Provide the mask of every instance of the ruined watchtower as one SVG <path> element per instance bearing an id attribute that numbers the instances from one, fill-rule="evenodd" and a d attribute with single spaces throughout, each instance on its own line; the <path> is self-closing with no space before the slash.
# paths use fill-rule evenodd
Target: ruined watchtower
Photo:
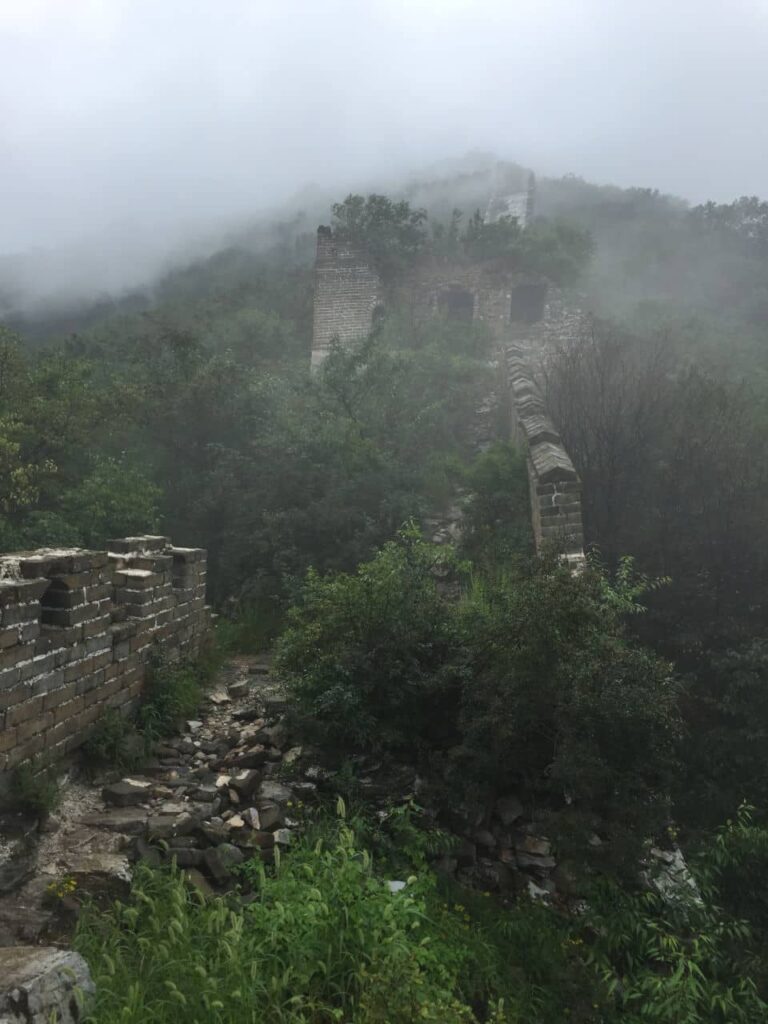
<path id="1" fill-rule="evenodd" d="M 338 238 L 330 227 L 320 226 L 317 233 L 317 248 L 315 268 L 315 289 L 313 323 L 312 366 L 320 365 L 334 340 L 345 346 L 368 334 L 372 328 L 374 310 L 382 302 L 382 285 L 378 274 L 371 265 L 363 248 L 351 241 Z"/>

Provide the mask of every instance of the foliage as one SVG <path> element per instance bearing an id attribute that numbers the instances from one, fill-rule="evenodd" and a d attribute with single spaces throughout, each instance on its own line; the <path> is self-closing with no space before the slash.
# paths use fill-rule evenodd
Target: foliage
<path id="1" fill-rule="evenodd" d="M 691 683 L 686 704 L 687 715 L 692 726 L 685 736 L 683 759 L 687 769 L 676 795 L 676 801 L 686 821 L 711 828 L 743 800 L 760 805 L 768 788 L 768 767 L 764 756 L 768 738 L 768 641 L 757 638 L 747 641 L 740 647 L 716 654 L 699 666 L 695 681 Z"/>
<path id="2" fill-rule="evenodd" d="M 303 716 L 329 744 L 421 754 L 450 751 L 454 788 L 480 785 L 504 792 L 521 785 L 561 802 L 564 796 L 583 814 L 595 815 L 614 839 L 616 849 L 664 823 L 678 731 L 677 687 L 670 666 L 631 640 L 622 622 L 627 611 L 636 608 L 643 586 L 626 563 L 613 585 L 595 566 L 577 576 L 554 560 L 536 560 L 485 578 L 477 577 L 458 606 L 441 596 L 435 576 L 446 572 L 446 554 L 427 545 L 408 530 L 352 575 L 308 576 L 301 604 L 289 614 L 289 627 L 278 645 L 278 668 L 289 682 Z"/>
<path id="3" fill-rule="evenodd" d="M 512 557 L 530 552 L 532 544 L 528 477 L 524 454 L 512 444 L 499 442 L 475 458 L 466 470 L 465 480 L 471 492 L 463 526 L 462 548 L 483 571 L 493 571 L 494 567 L 508 564 Z"/>
<path id="4" fill-rule="evenodd" d="M 571 811 L 593 816 L 611 836 L 619 857 L 623 844 L 660 828 L 668 814 L 667 795 L 674 767 L 679 718 L 677 707 L 678 688 L 669 665 L 630 639 L 622 620 L 627 607 L 636 603 L 637 585 L 625 575 L 612 583 L 594 566 L 575 576 L 567 566 L 540 559 L 490 578 L 475 580 L 462 608 L 462 629 L 473 658 L 464 691 L 461 721 L 462 745 L 456 754 L 462 773 L 504 792 L 519 786 L 571 804 Z"/>
<path id="5" fill-rule="evenodd" d="M 355 573 L 323 577 L 310 569 L 299 605 L 289 612 L 288 627 L 278 643 L 276 667 L 291 687 L 304 718 L 332 742 L 348 747 L 364 746 L 397 749 L 423 744 L 450 725 L 458 689 L 454 666 L 455 642 L 450 610 L 438 593 L 436 574 L 451 570 L 450 555 L 421 541 L 419 531 L 412 525 L 400 533 L 397 541 L 386 543 L 370 562 L 361 564 Z"/>
<path id="6" fill-rule="evenodd" d="M 97 548 L 106 545 L 107 540 L 115 536 L 131 536 L 155 532 L 158 527 L 158 502 L 161 495 L 160 489 L 150 481 L 142 470 L 129 464 L 124 458 L 97 457 L 90 472 L 79 483 L 77 487 L 65 493 L 61 500 L 62 515 L 72 525 L 86 546 Z"/>
<path id="7" fill-rule="evenodd" d="M 81 914 L 75 946 L 89 960 L 97 994 L 85 1017 L 93 1024 L 114 1020 L 162 1024 L 178 1017 L 213 1024 L 267 1019 L 293 1024 L 342 1020 L 378 1024 L 423 1020 L 509 1024 L 624 1024 L 697 1022 L 759 1024 L 767 1010 L 754 979 L 760 977 L 753 937 L 745 921 L 717 905 L 717 891 L 707 880 L 730 863 L 734 825 L 722 829 L 719 853 L 710 847 L 697 862 L 701 894 L 686 886 L 671 897 L 603 881 L 594 887 L 583 910 L 573 916 L 523 898 L 505 906 L 483 894 L 440 881 L 425 864 L 425 842 L 410 826 L 411 807 L 392 814 L 392 835 L 405 886 L 393 893 L 385 880 L 392 865 L 379 863 L 375 834 L 372 854 L 346 819 L 342 802 L 338 821 L 322 818 L 290 854 L 269 871 L 259 860 L 244 865 L 243 878 L 254 890 L 246 905 L 227 897 L 206 899 L 175 870 L 136 869 L 131 899 L 104 912 L 90 906 Z"/>
<path id="8" fill-rule="evenodd" d="M 42 817 L 46 817 L 55 810 L 61 800 L 61 793 L 57 771 L 51 766 L 43 763 L 37 759 L 32 759 L 21 764 L 14 769 L 11 776 L 8 802 L 11 808 L 23 812 L 31 811 Z"/>
<path id="9" fill-rule="evenodd" d="M 583 274 L 593 255 L 594 248 L 590 233 L 575 225 L 560 221 L 552 222 L 540 219 L 523 229 L 512 216 L 486 222 L 477 210 L 468 223 L 463 240 L 464 253 L 474 260 L 499 260 L 513 270 L 542 275 L 560 285 L 573 285 Z"/>
<path id="10" fill-rule="evenodd" d="M 726 915 L 715 903 L 716 892 L 705 890 L 703 898 L 684 885 L 670 898 L 653 891 L 638 893 L 621 889 L 611 883 L 594 888 L 584 922 L 592 937 L 584 959 L 602 980 L 612 1013 L 607 1019 L 636 1024 L 651 1020 L 660 1024 L 696 1024 L 704 1020 L 717 1024 L 757 1024 L 768 1014 L 768 1004 L 761 998 L 754 978 L 749 974 L 751 935 L 746 921 Z"/>
<path id="11" fill-rule="evenodd" d="M 427 888 L 414 877 L 403 892 L 391 894 L 383 881 L 372 874 L 369 854 L 356 848 L 353 834 L 342 825 L 334 840 L 294 851 L 272 876 L 257 862 L 246 869 L 258 886 L 256 900 L 243 910 L 231 909 L 224 900 L 207 901 L 187 888 L 179 875 L 154 873 L 138 868 L 132 901 L 103 916 L 92 911 L 80 920 L 76 945 L 89 961 L 98 990 L 89 1021 L 166 1022 L 183 1013 L 188 1020 L 224 1024 L 232 1021 L 319 1022 L 352 1019 L 360 1024 L 409 1023 L 415 1019 L 439 1022 L 475 1021 L 474 1015 L 461 998 L 459 978 L 467 953 L 445 941 L 427 918 Z"/>
<path id="12" fill-rule="evenodd" d="M 366 197 L 350 193 L 343 202 L 334 204 L 332 208 L 334 230 L 338 237 L 352 240 L 363 245 L 371 257 L 385 282 L 389 282 L 414 262 L 425 249 L 428 238 L 425 226 L 426 211 L 418 209 L 412 209 L 407 201 L 394 201 L 383 195 L 372 194 Z"/>
<path id="13" fill-rule="evenodd" d="M 108 709 L 96 722 L 87 740 L 81 749 L 83 761 L 88 770 L 98 770 L 108 768 L 123 772 L 135 771 L 142 767 L 146 760 L 148 752 L 146 738 L 139 732 L 133 719 L 122 713 L 117 709 Z"/>
<path id="14" fill-rule="evenodd" d="M 184 720 L 193 717 L 197 712 L 202 701 L 207 673 L 199 661 L 181 661 L 174 663 L 163 660 L 158 654 L 149 666 L 141 703 L 138 709 L 138 719 L 141 730 L 150 738 L 166 736 L 176 731 Z"/>

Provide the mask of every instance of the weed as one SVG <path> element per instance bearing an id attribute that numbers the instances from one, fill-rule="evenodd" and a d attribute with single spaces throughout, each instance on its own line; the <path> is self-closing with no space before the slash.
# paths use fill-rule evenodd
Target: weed
<path id="1" fill-rule="evenodd" d="M 83 761 L 87 768 L 95 770 L 111 768 L 121 772 L 135 771 L 142 767 L 147 757 L 147 745 L 145 739 L 138 730 L 134 721 L 116 709 L 108 709 L 97 722 L 90 736 L 82 748 Z"/>
<path id="2" fill-rule="evenodd" d="M 61 797 L 59 782 L 55 769 L 36 760 L 32 760 L 18 766 L 13 773 L 10 794 L 10 803 L 12 808 L 21 811 L 32 811 L 43 818 L 49 815 L 59 804 Z"/>

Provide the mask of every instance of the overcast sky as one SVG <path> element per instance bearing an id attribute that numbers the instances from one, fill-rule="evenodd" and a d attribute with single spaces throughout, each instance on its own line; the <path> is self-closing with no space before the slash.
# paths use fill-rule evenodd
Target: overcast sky
<path id="1" fill-rule="evenodd" d="M 547 173 L 573 172 L 601 182 L 653 186 L 696 200 L 768 193 L 768 0 L 233 0 L 0 0 L 0 252 L 67 243 L 128 225 L 163 237 L 183 223 L 207 222 L 255 211 L 287 197 L 306 183 L 347 183 L 477 148 L 488 149 Z"/>

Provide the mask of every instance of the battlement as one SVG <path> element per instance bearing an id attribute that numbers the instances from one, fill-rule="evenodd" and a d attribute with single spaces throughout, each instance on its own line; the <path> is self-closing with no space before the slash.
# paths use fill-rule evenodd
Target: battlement
<path id="1" fill-rule="evenodd" d="M 203 549 L 176 547 L 164 536 L 139 536 L 110 541 L 106 552 L 77 549 L 45 549 L 0 556 L 0 774 L 37 755 L 53 760 L 74 750 L 87 738 L 94 723 L 109 708 L 127 709 L 142 691 L 149 653 L 156 650 L 173 661 L 182 651 L 194 653 L 208 629 L 211 615 L 205 605 L 206 553 Z"/>

